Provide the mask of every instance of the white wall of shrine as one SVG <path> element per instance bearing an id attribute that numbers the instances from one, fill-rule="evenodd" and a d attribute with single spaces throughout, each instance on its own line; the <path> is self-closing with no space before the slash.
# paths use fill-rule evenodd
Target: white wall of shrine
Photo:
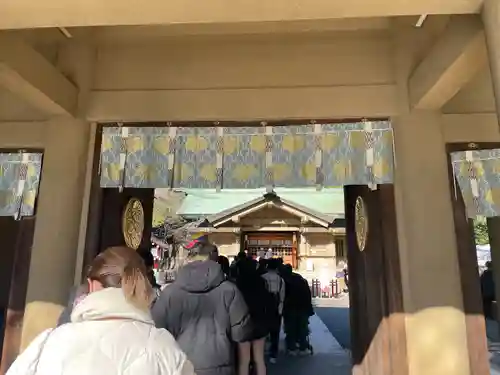
<path id="1" fill-rule="evenodd" d="M 220 255 L 223 255 L 231 259 L 235 257 L 241 249 L 240 248 L 239 233 L 236 234 L 232 233 L 212 233 L 208 236 L 210 241 L 218 247 Z"/>
<path id="2" fill-rule="evenodd" d="M 335 248 L 335 239 L 343 236 L 336 236 L 330 233 L 307 233 L 302 235 L 301 241 L 299 244 L 299 257 L 298 272 L 308 279 L 319 278 L 330 280 L 336 275 L 337 269 L 337 260 Z"/>

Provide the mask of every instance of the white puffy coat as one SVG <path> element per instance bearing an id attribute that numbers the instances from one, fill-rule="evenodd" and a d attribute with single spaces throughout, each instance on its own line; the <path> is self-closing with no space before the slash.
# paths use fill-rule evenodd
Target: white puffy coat
<path id="1" fill-rule="evenodd" d="M 72 322 L 41 333 L 16 360 L 10 368 L 6 375 L 195 375 L 191 364 L 168 331 L 155 328 L 149 313 L 138 310 L 126 301 L 121 289 L 109 288 L 87 295 L 74 309 L 71 318 Z"/>

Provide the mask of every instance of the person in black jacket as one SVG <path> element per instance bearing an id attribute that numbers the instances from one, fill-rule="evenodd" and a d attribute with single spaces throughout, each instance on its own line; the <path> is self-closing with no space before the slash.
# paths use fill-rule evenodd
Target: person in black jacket
<path id="1" fill-rule="evenodd" d="M 266 375 L 265 354 L 265 342 L 269 332 L 270 325 L 268 304 L 274 302 L 267 289 L 266 283 L 257 270 L 257 262 L 251 259 L 245 259 L 238 262 L 235 268 L 236 277 L 235 282 L 242 294 L 248 306 L 253 325 L 253 329 L 249 340 L 238 345 L 238 359 L 239 375 L 248 375 L 251 359 L 255 367 L 255 375 Z"/>
<path id="2" fill-rule="evenodd" d="M 486 269 L 480 277 L 481 292 L 482 296 L 483 305 L 483 309 L 485 317 L 493 319 L 493 303 L 496 298 L 494 274 L 491 260 L 486 263 Z"/>
<path id="3" fill-rule="evenodd" d="M 285 330 L 287 351 L 292 355 L 297 354 L 297 349 L 301 355 L 306 353 L 309 348 L 309 344 L 307 338 L 309 331 L 308 320 L 314 313 L 310 289 L 307 281 L 300 275 L 293 272 L 291 265 L 285 265 L 282 269 L 282 275 L 286 286 L 285 291 L 284 314 L 283 312 Z"/>
<path id="4" fill-rule="evenodd" d="M 206 243 L 197 243 L 188 253 L 188 263 L 179 270 L 176 280 L 169 286 L 163 290 L 152 309 L 152 316 L 157 327 L 167 329 L 175 338 L 181 348 L 193 364 L 197 375 L 233 375 L 235 371 L 235 343 L 248 341 L 251 336 L 252 328 L 248 308 L 242 295 L 236 285 L 226 280 L 223 272 L 217 261 L 218 251 L 216 246 Z"/>
<path id="5" fill-rule="evenodd" d="M 231 278 L 230 277 L 230 263 L 228 258 L 222 255 L 219 255 L 217 261 L 221 267 L 221 268 L 227 279 Z"/>

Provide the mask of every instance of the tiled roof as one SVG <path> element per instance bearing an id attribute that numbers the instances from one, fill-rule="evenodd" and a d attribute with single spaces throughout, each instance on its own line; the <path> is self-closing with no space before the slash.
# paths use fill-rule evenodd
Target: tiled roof
<path id="1" fill-rule="evenodd" d="M 182 216 L 189 217 L 196 217 L 213 215 L 233 208 L 245 204 L 261 197 L 266 193 L 266 189 L 228 189 L 217 192 L 213 190 L 205 189 L 185 189 L 187 195 L 177 213 Z M 323 189 L 318 191 L 314 188 L 275 188 L 275 193 L 282 199 L 325 215 L 330 215 L 341 218 L 344 217 L 344 194 L 342 188 L 337 188 Z"/>

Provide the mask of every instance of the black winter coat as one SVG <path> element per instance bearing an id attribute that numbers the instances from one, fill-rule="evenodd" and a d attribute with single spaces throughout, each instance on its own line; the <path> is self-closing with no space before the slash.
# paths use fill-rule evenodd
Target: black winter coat
<path id="1" fill-rule="evenodd" d="M 226 280 L 219 264 L 212 261 L 190 263 L 179 270 L 176 281 L 164 290 L 152 309 L 152 315 L 157 328 L 166 328 L 175 338 L 180 346 L 194 366 L 197 375 L 233 375 L 235 371 L 234 343 L 247 341 L 251 334 L 252 330 L 248 309 L 240 292 L 234 284 Z"/>
<path id="2" fill-rule="evenodd" d="M 311 292 L 307 281 L 300 274 L 292 273 L 284 278 L 286 287 L 285 289 L 284 316 L 291 312 L 297 313 L 309 316 L 314 315 L 314 309 L 313 309 Z"/>

